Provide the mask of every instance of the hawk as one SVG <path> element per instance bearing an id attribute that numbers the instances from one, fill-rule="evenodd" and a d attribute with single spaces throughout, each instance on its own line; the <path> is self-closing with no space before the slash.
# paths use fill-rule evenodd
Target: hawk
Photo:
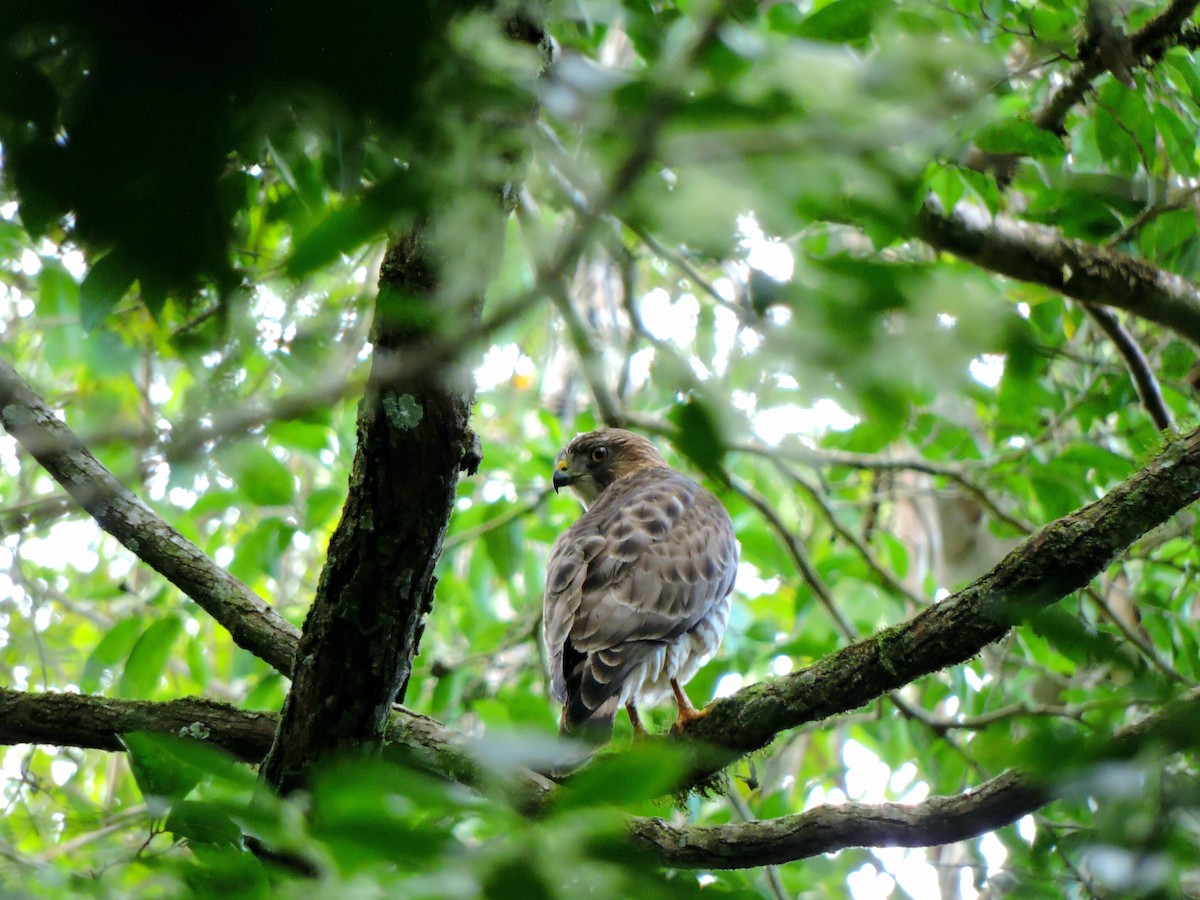
<path id="1" fill-rule="evenodd" d="M 715 495 L 669 466 L 648 439 L 622 429 L 606 428 L 577 436 L 556 457 L 553 488 L 571 487 L 587 511 L 555 542 L 548 563 L 543 615 L 544 636 L 550 662 L 552 694 L 564 706 L 559 730 L 601 743 L 610 737 L 617 708 L 624 705 L 636 734 L 644 734 L 636 704 L 653 704 L 673 692 L 678 710 L 677 728 L 704 714 L 694 708 L 683 687 L 717 648 L 727 627 L 739 550 L 729 515 Z"/>

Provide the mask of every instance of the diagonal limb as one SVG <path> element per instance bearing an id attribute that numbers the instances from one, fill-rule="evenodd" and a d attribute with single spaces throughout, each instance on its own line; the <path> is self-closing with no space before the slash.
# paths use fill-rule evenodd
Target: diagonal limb
<path id="1" fill-rule="evenodd" d="M 205 553 L 153 511 L 110 473 L 7 362 L 0 360 L 0 423 L 100 526 L 199 605 L 230 632 L 235 643 L 267 662 L 285 676 L 290 676 L 300 631 L 239 580 L 208 558 Z"/>

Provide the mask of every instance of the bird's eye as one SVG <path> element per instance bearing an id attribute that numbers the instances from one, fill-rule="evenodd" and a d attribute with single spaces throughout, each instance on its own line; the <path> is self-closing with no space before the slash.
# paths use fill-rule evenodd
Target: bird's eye
<path id="1" fill-rule="evenodd" d="M 597 463 L 602 462 L 608 458 L 609 454 L 608 448 L 604 446 L 597 446 L 591 453 L 591 459 Z"/>

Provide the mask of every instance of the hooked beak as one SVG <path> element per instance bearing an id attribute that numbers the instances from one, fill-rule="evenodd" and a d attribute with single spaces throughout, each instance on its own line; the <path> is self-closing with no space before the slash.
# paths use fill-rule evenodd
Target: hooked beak
<path id="1" fill-rule="evenodd" d="M 561 488 L 569 485 L 576 480 L 577 476 L 569 471 L 569 465 L 567 459 L 561 459 L 556 464 L 556 470 L 552 479 L 552 486 L 557 494 Z"/>

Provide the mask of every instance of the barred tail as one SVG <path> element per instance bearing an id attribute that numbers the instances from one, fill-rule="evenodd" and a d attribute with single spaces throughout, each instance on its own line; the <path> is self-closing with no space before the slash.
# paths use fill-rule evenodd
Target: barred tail
<path id="1" fill-rule="evenodd" d="M 609 698 L 596 709 L 589 709 L 577 693 L 568 697 L 560 719 L 560 735 L 573 738 L 597 746 L 607 743 L 611 738 L 619 699 L 615 696 Z"/>

